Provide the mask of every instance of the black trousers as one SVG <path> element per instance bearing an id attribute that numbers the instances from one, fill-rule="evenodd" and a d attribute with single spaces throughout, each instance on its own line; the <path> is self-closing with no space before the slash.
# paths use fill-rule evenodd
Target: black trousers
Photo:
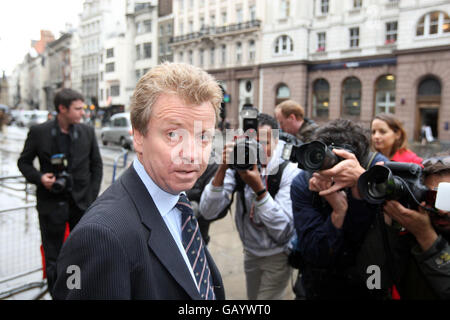
<path id="1" fill-rule="evenodd" d="M 58 201 L 55 205 L 54 212 L 43 214 L 39 213 L 39 221 L 46 268 L 47 281 L 50 294 L 52 294 L 53 286 L 56 280 L 56 262 L 63 243 L 66 225 L 67 221 L 69 224 L 69 229 L 72 230 L 84 214 L 84 210 L 79 209 L 72 199 L 64 201 Z"/>

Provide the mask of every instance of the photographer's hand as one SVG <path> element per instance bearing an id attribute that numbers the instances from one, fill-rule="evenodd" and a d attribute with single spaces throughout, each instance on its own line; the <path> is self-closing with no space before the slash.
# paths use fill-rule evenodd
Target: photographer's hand
<path id="1" fill-rule="evenodd" d="M 431 223 L 428 213 L 423 209 L 419 207 L 419 211 L 409 209 L 405 207 L 397 201 L 393 200 L 388 200 L 384 206 L 384 212 L 399 223 L 415 236 L 416 240 L 424 251 L 428 250 L 436 240 L 438 236 Z M 421 205 L 425 205 L 424 201 Z"/>
<path id="2" fill-rule="evenodd" d="M 41 182 L 44 187 L 49 190 L 50 190 L 53 184 L 56 180 L 56 178 L 53 173 L 46 173 L 41 176 Z"/>
<path id="3" fill-rule="evenodd" d="M 348 205 L 346 193 L 343 191 L 336 191 L 323 196 L 322 197 L 329 203 L 333 210 L 331 216 L 331 221 L 336 228 L 340 229 L 342 227 L 348 209 Z M 332 185 L 332 179 L 324 176 L 319 175 L 315 176 L 313 176 L 309 181 L 309 189 L 312 191 L 321 193 L 321 191 L 325 190 L 329 190 Z"/>
<path id="4" fill-rule="evenodd" d="M 345 159 L 341 161 L 333 167 L 329 169 L 321 171 L 315 172 L 312 176 L 320 176 L 325 177 L 334 181 L 334 184 L 329 188 L 320 192 L 319 195 L 321 196 L 325 196 L 344 188 L 351 188 L 353 197 L 357 199 L 361 199 L 357 186 L 357 182 L 361 174 L 365 172 L 365 170 L 359 163 L 355 155 L 354 154 L 341 149 L 333 149 L 333 152 L 338 156 Z"/>
<path id="5" fill-rule="evenodd" d="M 255 193 L 265 188 L 261 178 L 258 168 L 256 164 L 254 164 L 252 169 L 250 170 L 239 170 L 237 171 L 242 179 Z M 265 196 L 267 191 L 261 195 L 257 197 L 257 200 L 261 200 Z"/>
<path id="6" fill-rule="evenodd" d="M 222 162 L 219 166 L 217 171 L 213 179 L 212 184 L 213 186 L 218 187 L 222 186 L 224 181 L 226 171 L 229 167 L 228 163 L 231 163 L 230 154 L 233 150 L 235 142 L 230 142 L 225 145 L 223 149 L 222 156 Z"/>

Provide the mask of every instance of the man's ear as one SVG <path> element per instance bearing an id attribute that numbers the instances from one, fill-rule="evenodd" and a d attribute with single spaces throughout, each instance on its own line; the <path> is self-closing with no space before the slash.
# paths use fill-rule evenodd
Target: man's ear
<path id="1" fill-rule="evenodd" d="M 291 113 L 288 117 L 289 120 L 293 121 L 297 120 L 297 119 L 294 113 Z"/>
<path id="2" fill-rule="evenodd" d="M 61 113 L 69 109 L 62 104 L 61 103 L 58 107 L 59 113 Z"/>
<path id="3" fill-rule="evenodd" d="M 137 130 L 133 128 L 133 143 L 134 149 L 136 153 L 142 153 L 143 147 L 144 136 Z"/>

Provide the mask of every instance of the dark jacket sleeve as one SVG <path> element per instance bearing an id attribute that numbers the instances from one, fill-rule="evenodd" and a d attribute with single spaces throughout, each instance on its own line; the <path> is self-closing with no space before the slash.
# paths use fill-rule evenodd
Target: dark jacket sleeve
<path id="1" fill-rule="evenodd" d="M 99 149 L 94 129 L 92 127 L 92 144 L 90 156 L 91 183 L 92 189 L 92 195 L 94 200 L 98 196 L 100 189 L 102 180 L 103 172 L 103 167 L 102 160 Z"/>
<path id="2" fill-rule="evenodd" d="M 412 253 L 417 262 L 423 274 L 428 281 L 428 282 L 439 296 L 441 298 L 446 300 L 450 299 L 450 246 L 447 240 L 440 235 L 433 245 L 427 251 L 423 252 L 418 245 L 412 249 Z"/>
<path id="3" fill-rule="evenodd" d="M 121 299 L 131 299 L 130 270 L 129 260 L 126 252 L 118 238 L 108 227 L 95 223 L 90 224 L 86 224 L 79 228 L 74 229 L 62 249 L 58 258 L 57 269 L 57 278 L 53 292 L 55 298 L 59 300 L 86 299 L 100 299 L 104 300 Z M 78 269 L 73 271 L 73 265 Z M 74 287 L 76 283 L 80 287 Z"/>
<path id="4" fill-rule="evenodd" d="M 39 136 L 36 131 L 36 127 L 31 127 L 28 133 L 27 138 L 25 142 L 23 150 L 20 155 L 17 164 L 20 171 L 28 182 L 38 185 L 42 184 L 41 183 L 41 179 L 42 173 L 37 170 L 33 165 L 33 162 L 37 155 L 37 149 L 39 141 Z"/>

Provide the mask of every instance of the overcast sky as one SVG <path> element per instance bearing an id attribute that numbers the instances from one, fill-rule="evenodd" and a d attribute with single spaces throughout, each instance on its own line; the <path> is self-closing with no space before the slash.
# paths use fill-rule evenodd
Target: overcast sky
<path id="1" fill-rule="evenodd" d="M 82 8 L 83 0 L 0 0 L 0 73 L 5 71 L 8 76 L 17 64 L 23 61 L 24 56 L 30 51 L 31 40 L 40 40 L 40 30 L 48 30 L 52 31 L 56 40 L 59 36 L 61 31 L 65 30 L 66 21 L 70 23 L 75 27 L 78 26 L 79 20 L 78 14 L 82 12 Z"/>

